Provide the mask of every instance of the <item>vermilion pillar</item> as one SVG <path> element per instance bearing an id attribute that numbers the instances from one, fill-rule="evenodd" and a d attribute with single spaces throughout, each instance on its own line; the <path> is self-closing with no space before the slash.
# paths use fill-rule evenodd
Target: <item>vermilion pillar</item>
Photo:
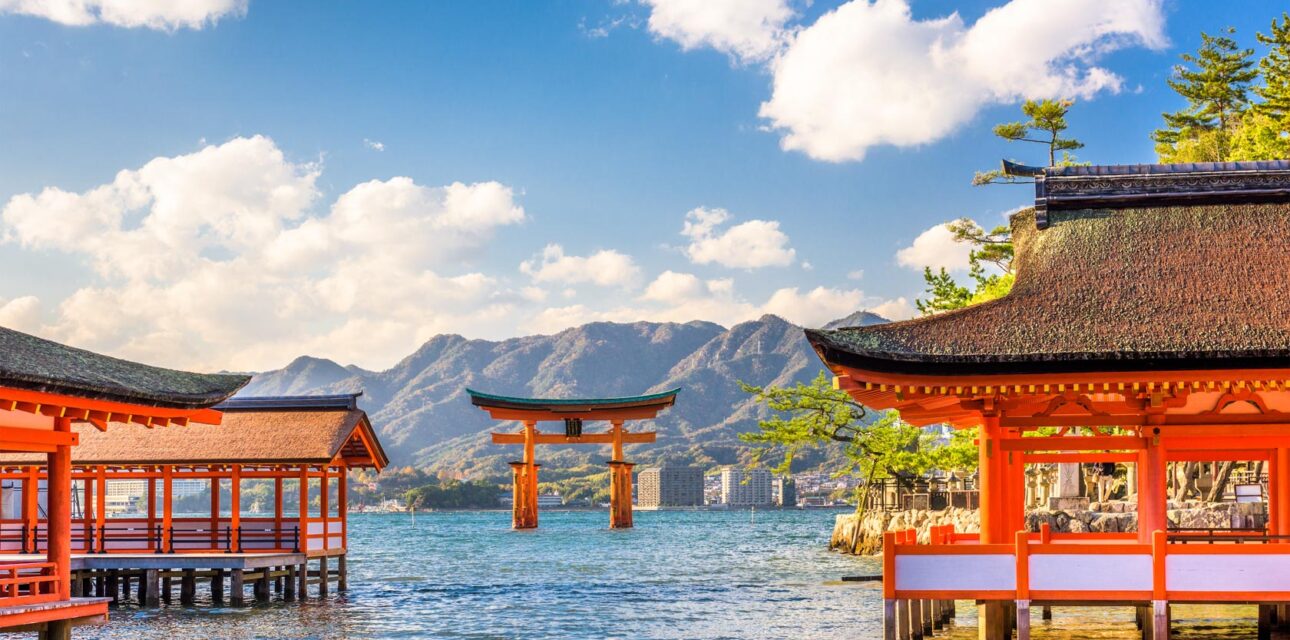
<path id="1" fill-rule="evenodd" d="M 1167 518 L 1166 461 L 1165 450 L 1155 433 L 1149 433 L 1145 439 L 1145 447 L 1138 453 L 1138 522 L 1138 539 L 1140 544 L 1151 544 L 1154 531 L 1167 531 Z"/>
<path id="2" fill-rule="evenodd" d="M 57 589 L 61 598 L 70 598 L 71 514 L 71 477 L 72 473 L 71 456 L 71 447 L 67 445 L 59 445 L 47 457 L 48 476 L 47 481 L 48 545 L 47 559 L 56 565 Z M 71 418 L 56 418 L 54 431 L 68 434 L 71 430 Z"/>
<path id="3" fill-rule="evenodd" d="M 513 528 L 518 529 L 536 528 L 538 524 L 536 496 L 536 475 L 540 465 L 518 461 L 509 463 L 513 471 Z"/>
<path id="4" fill-rule="evenodd" d="M 1000 449 L 1000 418 L 995 415 L 985 417 L 978 436 L 979 458 L 978 480 L 980 524 L 980 539 L 982 544 L 1006 544 L 1011 542 L 1005 536 L 1006 518 L 1003 508 L 1007 495 L 1003 475 L 1004 467 L 1002 463 L 1004 456 Z"/>
<path id="5" fill-rule="evenodd" d="M 635 464 L 618 460 L 608 461 L 611 472 L 610 477 L 611 482 L 610 493 L 611 502 L 610 511 L 610 528 L 629 528 L 633 527 L 632 498 L 632 471 Z"/>
<path id="6" fill-rule="evenodd" d="M 1275 450 L 1275 463 L 1271 469 L 1276 474 L 1270 477 L 1269 485 L 1274 488 L 1270 497 L 1275 501 L 1276 508 L 1274 510 L 1276 519 L 1275 532 L 1279 535 L 1285 535 L 1290 534 L 1290 449 L 1282 447 Z"/>

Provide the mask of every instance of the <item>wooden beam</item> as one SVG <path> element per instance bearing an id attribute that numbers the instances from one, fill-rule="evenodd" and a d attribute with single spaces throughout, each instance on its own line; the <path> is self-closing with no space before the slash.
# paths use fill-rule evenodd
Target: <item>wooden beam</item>
<path id="1" fill-rule="evenodd" d="M 1137 453 L 1109 453 L 1105 452 L 1095 453 L 1024 453 L 1023 462 L 1031 464 L 1046 463 L 1083 463 L 1087 464 L 1108 462 L 1129 463 L 1136 463 L 1138 459 Z"/>
<path id="2" fill-rule="evenodd" d="M 1238 449 L 1207 449 L 1179 450 L 1171 443 L 1167 445 L 1166 458 L 1167 462 L 1201 462 L 1224 461 L 1269 461 L 1272 456 L 1272 450 Z M 1239 441 L 1233 444 L 1241 444 Z"/>
<path id="3" fill-rule="evenodd" d="M 1143 438 L 1132 436 L 1091 436 L 1085 437 L 1065 436 L 1063 437 L 1036 437 L 1001 440 L 998 444 L 1003 451 L 1081 451 L 1126 450 L 1139 450 L 1145 447 Z"/>
<path id="4" fill-rule="evenodd" d="M 604 409 L 588 411 L 574 411 L 560 412 L 535 409 L 521 409 L 486 407 L 479 407 L 489 413 L 490 417 L 497 420 L 542 421 L 553 421 L 562 422 L 567 418 L 578 418 L 585 421 L 612 420 L 644 420 L 651 419 L 668 406 L 644 406 L 613 409 Z"/>
<path id="5" fill-rule="evenodd" d="M 545 433 L 537 433 L 534 444 L 613 444 L 613 433 L 602 433 L 584 434 L 578 437 L 567 437 L 561 434 Z M 622 442 L 626 444 L 651 443 L 656 441 L 657 432 L 626 433 L 625 431 L 622 435 Z M 492 443 L 497 444 L 524 444 L 525 440 L 523 433 L 492 433 Z"/>
<path id="6" fill-rule="evenodd" d="M 78 434 L 74 432 L 0 426 L 0 440 L 7 444 L 24 443 L 46 446 L 76 446 L 79 441 Z"/>

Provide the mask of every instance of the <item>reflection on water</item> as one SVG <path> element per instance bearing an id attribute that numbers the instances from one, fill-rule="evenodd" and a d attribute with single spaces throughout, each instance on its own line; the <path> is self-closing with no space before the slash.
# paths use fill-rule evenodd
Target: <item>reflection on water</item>
<path id="1" fill-rule="evenodd" d="M 350 592 L 324 601 L 215 608 L 202 592 L 196 607 L 125 608 L 115 611 L 108 626 L 76 631 L 81 638 L 464 638 L 468 639 L 619 638 L 881 638 L 879 585 L 839 582 L 841 576 L 879 572 L 877 560 L 836 555 L 825 551 L 834 513 L 810 511 L 758 512 L 753 522 L 747 512 L 637 512 L 634 530 L 609 531 L 605 512 L 545 512 L 538 531 L 511 532 L 509 512 L 417 514 L 414 524 L 408 515 L 367 515 L 351 517 Z M 1041 622 L 1036 610 L 1033 638 L 1135 638 L 1131 610 L 1057 609 L 1051 623 Z M 1178 608 L 1178 639 L 1254 638 L 1252 607 Z M 972 603 L 962 602 L 957 625 L 946 638 L 976 638 Z"/>

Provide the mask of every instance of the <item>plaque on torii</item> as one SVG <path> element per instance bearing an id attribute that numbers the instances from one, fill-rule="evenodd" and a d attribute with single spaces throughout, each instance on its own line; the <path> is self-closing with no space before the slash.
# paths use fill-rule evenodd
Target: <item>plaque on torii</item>
<path id="1" fill-rule="evenodd" d="M 623 460 L 623 445 L 655 442 L 656 432 L 627 432 L 624 427 L 624 421 L 653 419 L 663 410 L 673 405 L 679 389 L 641 396 L 594 399 L 549 399 L 500 396 L 467 389 L 471 402 L 497 420 L 519 421 L 524 426 L 519 433 L 491 433 L 493 444 L 518 444 L 524 446 L 522 460 L 509 463 L 513 470 L 513 527 L 517 529 L 536 528 L 538 521 L 538 465 L 535 461 L 534 448 L 540 444 L 607 444 L 612 446 L 612 454 L 608 464 L 610 468 L 610 528 L 628 528 L 632 526 L 632 463 Z M 537 430 L 538 422 L 562 422 L 563 432 L 542 432 Z M 608 431 L 584 432 L 585 422 L 609 422 Z"/>

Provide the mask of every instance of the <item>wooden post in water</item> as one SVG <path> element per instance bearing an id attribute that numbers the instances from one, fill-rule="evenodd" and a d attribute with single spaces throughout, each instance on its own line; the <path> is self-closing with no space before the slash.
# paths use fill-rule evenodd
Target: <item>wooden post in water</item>
<path id="1" fill-rule="evenodd" d="M 181 605 L 191 605 L 195 602 L 196 583 L 195 570 L 191 569 L 184 569 L 181 576 L 180 601 Z"/>
<path id="2" fill-rule="evenodd" d="M 241 569 L 234 569 L 231 571 L 230 588 L 230 600 L 232 605 L 243 605 L 245 601 L 244 582 L 244 571 Z"/>
<path id="3" fill-rule="evenodd" d="M 297 583 L 298 598 L 302 601 L 306 600 L 308 595 L 307 587 L 308 571 L 308 561 L 307 559 L 300 564 L 296 573 Z"/>
<path id="4" fill-rule="evenodd" d="M 160 605 L 160 580 L 159 571 L 155 569 L 149 569 L 145 571 L 143 583 L 146 587 L 144 599 L 144 605 L 150 607 L 156 607 Z"/>
<path id="5" fill-rule="evenodd" d="M 342 592 L 347 591 L 348 587 L 347 580 L 347 553 L 343 553 L 337 557 L 338 569 L 338 578 L 337 591 Z"/>
<path id="6" fill-rule="evenodd" d="M 285 602 L 291 602 L 295 600 L 296 596 L 296 565 L 292 564 L 286 567 L 287 575 L 284 584 L 283 597 Z"/>
<path id="7" fill-rule="evenodd" d="M 319 589 L 318 593 L 320 598 L 327 596 L 329 591 L 329 564 L 327 556 L 320 556 L 318 560 L 319 564 Z"/>
<path id="8" fill-rule="evenodd" d="M 923 628 L 922 601 L 917 599 L 911 599 L 909 602 L 909 624 L 911 631 L 911 637 L 915 640 L 920 640 L 924 637 Z"/>
<path id="9" fill-rule="evenodd" d="M 223 603 L 225 592 L 224 571 L 220 569 L 216 569 L 211 578 L 211 590 L 212 600 L 217 603 Z"/>
<path id="10" fill-rule="evenodd" d="M 1257 636 L 1258 640 L 1271 640 L 1273 621 L 1273 610 L 1275 605 L 1263 604 L 1258 604 Z"/>

